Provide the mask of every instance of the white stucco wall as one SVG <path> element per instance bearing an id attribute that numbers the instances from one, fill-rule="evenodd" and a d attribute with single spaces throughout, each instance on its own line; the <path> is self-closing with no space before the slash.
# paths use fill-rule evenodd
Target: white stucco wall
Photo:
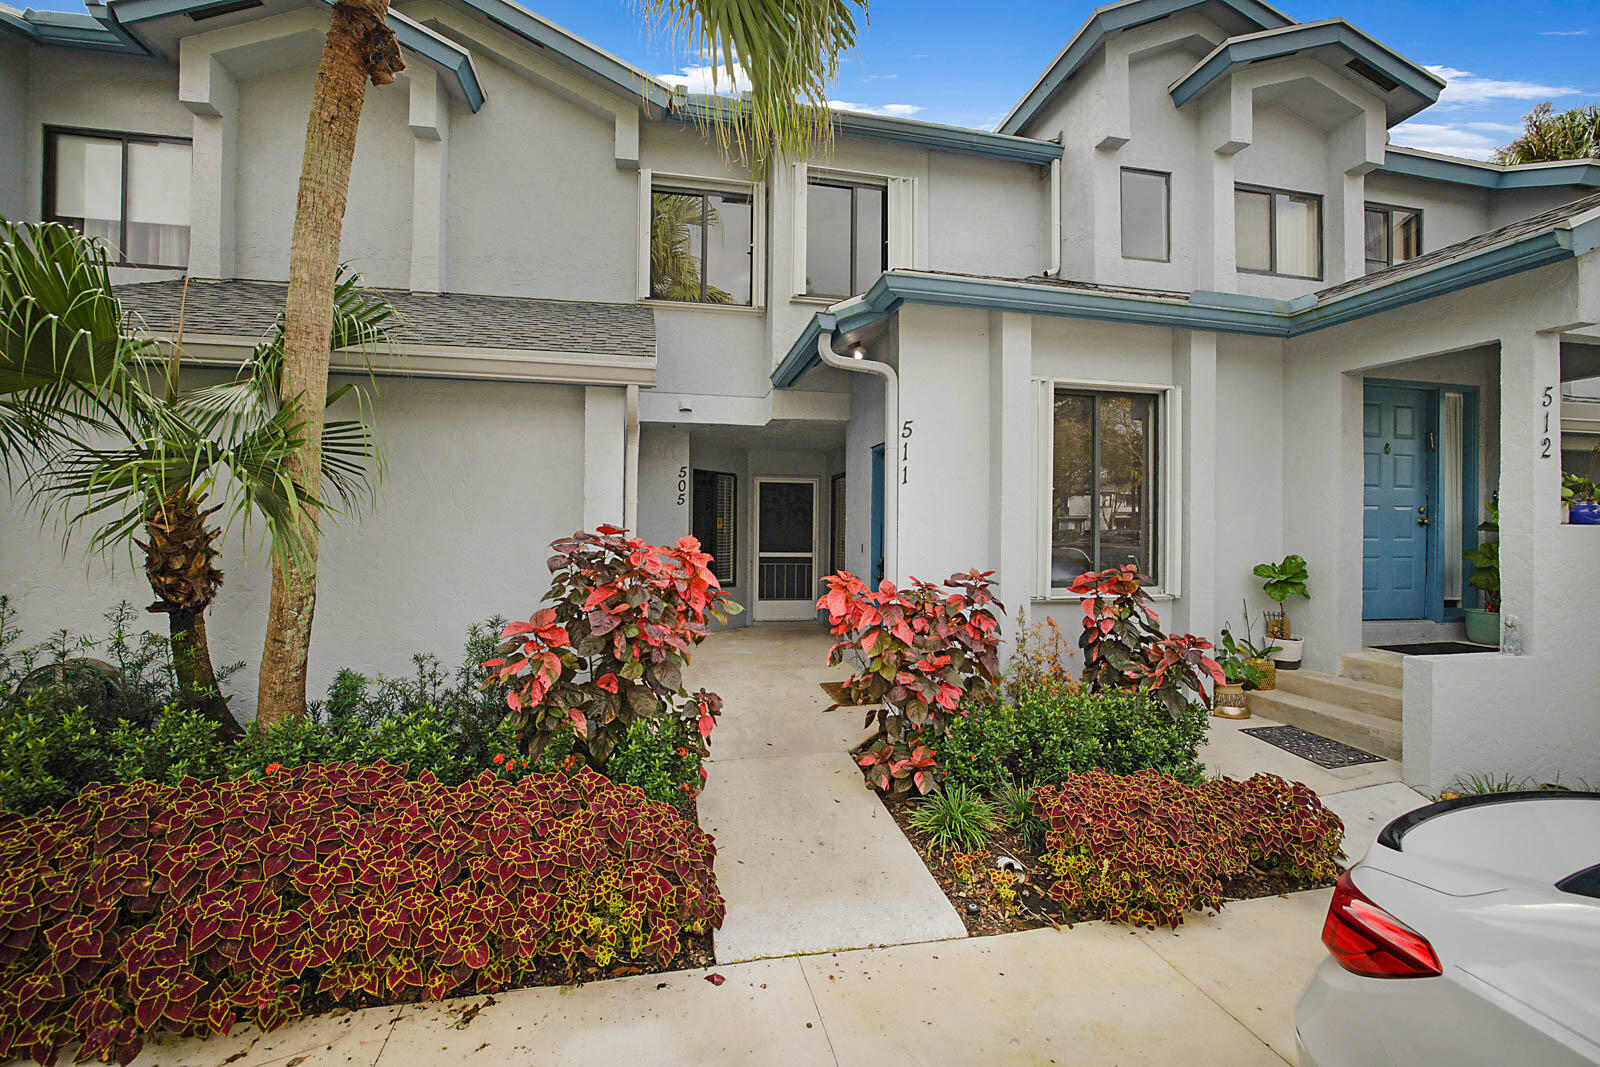
<path id="1" fill-rule="evenodd" d="M 15 220 L 31 216 L 26 195 L 27 141 L 26 99 L 30 50 L 17 41 L 0 40 L 0 216 Z"/>
<path id="2" fill-rule="evenodd" d="M 545 544 L 576 529 L 584 479 L 582 389 L 561 386 L 383 379 L 377 428 L 388 460 L 387 479 L 375 510 L 359 518 L 345 517 L 323 534 L 310 684 L 317 697 L 340 667 L 350 666 L 367 673 L 409 674 L 413 652 L 433 652 L 453 668 L 468 624 L 496 614 L 526 618 L 548 585 Z M 0 591 L 11 596 L 28 643 L 40 642 L 56 629 L 103 635 L 102 614 L 122 598 L 141 608 L 152 598 L 141 571 L 122 555 L 112 566 L 84 560 L 81 533 L 63 556 L 54 528 L 46 528 L 12 496 L 0 519 Z M 207 623 L 215 663 L 247 662 L 231 687 L 236 714 L 252 714 L 270 579 L 267 551 L 254 527 L 247 538 L 237 525 L 225 539 L 220 564 L 226 579 Z M 151 615 L 146 628 L 164 631 L 165 617 Z"/>

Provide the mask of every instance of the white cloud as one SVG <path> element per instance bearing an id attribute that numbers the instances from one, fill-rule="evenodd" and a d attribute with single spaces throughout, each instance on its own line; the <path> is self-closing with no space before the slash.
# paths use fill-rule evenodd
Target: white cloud
<path id="1" fill-rule="evenodd" d="M 1504 80 L 1482 77 L 1468 71 L 1441 65 L 1431 65 L 1426 68 L 1445 80 L 1447 84 L 1438 101 L 1438 106 L 1467 106 L 1501 100 L 1538 101 L 1582 94 L 1585 90 L 1569 86 L 1555 86 L 1516 80 Z"/>
<path id="2" fill-rule="evenodd" d="M 897 103 L 875 106 L 840 100 L 828 100 L 827 105 L 834 109 L 898 117 L 910 117 L 924 110 L 923 106 Z"/>
<path id="3" fill-rule="evenodd" d="M 1389 133 L 1392 144 L 1438 153 L 1480 160 L 1488 160 L 1495 149 L 1510 138 L 1492 138 L 1469 127 L 1492 126 L 1498 124 L 1482 123 L 1470 123 L 1457 126 L 1442 124 L 1407 122 L 1394 127 Z M 1515 133 L 1519 127 L 1508 127 Z"/>
<path id="4" fill-rule="evenodd" d="M 1462 128 L 1493 133 L 1517 135 L 1523 132 L 1524 126 L 1517 124 L 1481 121 L 1461 123 Z"/>
<path id="5" fill-rule="evenodd" d="M 1587 29 L 1578 29 L 1574 30 L 1541 31 L 1540 36 L 1565 37 L 1577 37 L 1586 36 L 1591 32 Z"/>
<path id="6" fill-rule="evenodd" d="M 677 74 L 660 75 L 659 80 L 672 87 L 682 86 L 692 95 L 718 94 L 729 95 L 750 90 L 752 84 L 740 65 L 735 64 L 731 71 L 719 64 L 685 67 Z"/>

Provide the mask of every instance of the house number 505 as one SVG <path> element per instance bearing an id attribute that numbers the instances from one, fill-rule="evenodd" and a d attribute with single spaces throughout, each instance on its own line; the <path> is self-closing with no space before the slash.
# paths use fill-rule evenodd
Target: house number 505
<path id="1" fill-rule="evenodd" d="M 1542 393 L 1541 406 L 1544 410 L 1542 432 L 1546 435 L 1542 437 L 1541 444 L 1540 458 L 1551 458 L 1553 445 L 1551 436 L 1551 417 L 1550 410 L 1554 403 L 1553 386 L 1545 386 Z"/>
<path id="2" fill-rule="evenodd" d="M 909 458 L 909 441 L 913 435 L 912 420 L 908 419 L 903 422 L 900 435 L 902 442 L 902 456 L 901 460 L 902 470 L 902 485 L 908 484 Z"/>
<path id="3" fill-rule="evenodd" d="M 686 497 L 688 485 L 688 470 L 687 466 L 681 466 L 678 477 L 677 492 L 677 506 L 683 506 L 686 502 Z"/>

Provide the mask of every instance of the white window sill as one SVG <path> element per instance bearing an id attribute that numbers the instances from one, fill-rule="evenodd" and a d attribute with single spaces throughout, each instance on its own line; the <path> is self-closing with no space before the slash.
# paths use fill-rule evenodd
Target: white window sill
<path id="1" fill-rule="evenodd" d="M 722 314 L 761 315 L 767 310 L 764 306 L 736 305 L 644 298 L 635 302 L 641 305 L 656 308 L 686 311 L 707 311 Z"/>
<path id="2" fill-rule="evenodd" d="M 1053 591 L 1045 594 L 1035 594 L 1031 599 L 1031 603 L 1042 604 L 1077 604 L 1088 598 L 1084 595 L 1067 592 L 1060 592 Z M 1172 601 L 1177 600 L 1180 594 L 1161 590 L 1145 590 L 1153 601 Z"/>
<path id="3" fill-rule="evenodd" d="M 795 295 L 790 298 L 791 303 L 808 305 L 829 306 L 851 298 L 842 296 Z"/>

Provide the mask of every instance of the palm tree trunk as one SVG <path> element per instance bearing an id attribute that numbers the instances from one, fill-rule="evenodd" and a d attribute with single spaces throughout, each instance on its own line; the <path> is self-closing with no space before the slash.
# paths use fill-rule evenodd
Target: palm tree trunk
<path id="1" fill-rule="evenodd" d="M 321 442 L 333 315 L 333 295 L 351 167 L 366 83 L 389 84 L 403 65 L 393 32 L 384 24 L 389 0 L 339 0 L 333 10 L 314 87 L 305 145 L 292 241 L 284 327 L 284 358 L 279 390 L 283 402 L 298 404 L 304 443 L 288 468 L 296 484 L 312 499 L 320 495 Z M 317 546 L 314 514 L 307 507 L 298 521 L 299 545 L 296 551 L 275 553 L 266 638 L 260 668 L 257 717 L 258 729 L 305 711 L 308 654 L 315 606 Z"/>
<path id="2" fill-rule="evenodd" d="M 203 612 L 174 610 L 168 612 L 174 668 L 180 691 L 191 705 L 219 726 L 219 736 L 229 741 L 243 736 L 243 729 L 234 717 L 221 694 L 209 649 Z"/>

